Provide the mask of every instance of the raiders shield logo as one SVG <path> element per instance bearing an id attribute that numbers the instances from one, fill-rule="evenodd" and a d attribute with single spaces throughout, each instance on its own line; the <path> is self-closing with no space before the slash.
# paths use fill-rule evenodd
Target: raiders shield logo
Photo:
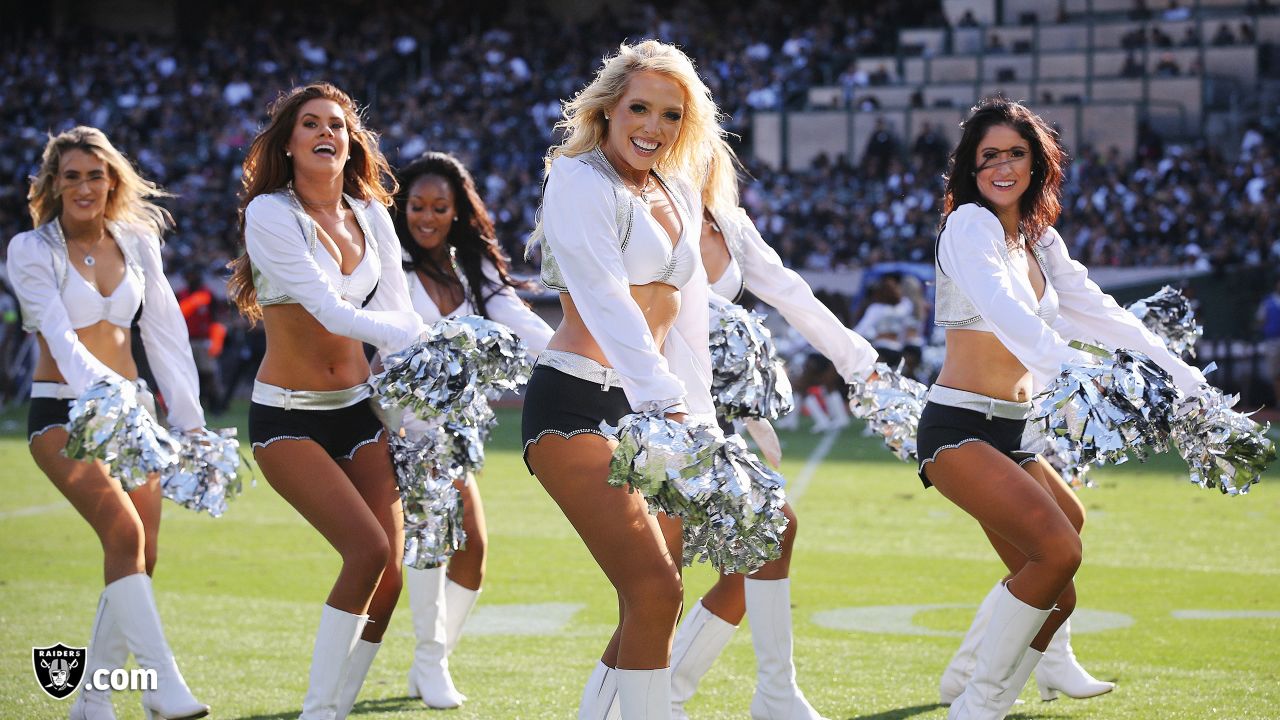
<path id="1" fill-rule="evenodd" d="M 44 648 L 32 647 L 33 668 L 37 681 L 46 693 L 56 699 L 63 699 L 71 695 L 80 684 L 84 674 L 86 654 L 86 647 L 73 648 L 60 643 L 53 646 Z"/>

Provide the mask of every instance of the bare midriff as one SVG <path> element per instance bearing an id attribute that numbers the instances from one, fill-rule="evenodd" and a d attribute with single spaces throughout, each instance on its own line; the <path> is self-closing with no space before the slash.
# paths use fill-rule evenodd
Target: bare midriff
<path id="1" fill-rule="evenodd" d="M 1031 373 L 1000 341 L 994 333 L 973 330 L 951 329 L 946 332 L 946 358 L 936 383 L 943 386 L 969 391 L 997 399 L 1024 402 L 1029 401 L 1034 393 Z"/>
<path id="2" fill-rule="evenodd" d="M 644 316 L 650 332 L 657 346 L 661 348 L 669 331 L 674 323 L 680 308 L 680 295 L 678 289 L 665 283 L 655 282 L 644 285 L 631 285 L 630 294 Z M 570 352 L 590 358 L 605 366 L 611 366 L 600 347 L 585 325 L 570 294 L 561 292 L 560 298 L 565 317 L 548 343 L 548 349 Z"/>
<path id="3" fill-rule="evenodd" d="M 261 382 L 292 390 L 341 390 L 358 385 L 368 380 L 370 371 L 364 352 L 363 343 L 358 340 L 331 333 L 299 304 L 282 304 L 263 307 L 263 320 L 267 341 L 267 349 L 257 375 Z"/>
<path id="4" fill-rule="evenodd" d="M 130 380 L 138 379 L 138 371 L 132 355 L 131 336 L 130 329 L 117 326 L 106 320 L 102 320 L 92 325 L 76 330 L 79 341 L 95 358 L 120 375 Z M 39 354 L 33 376 L 33 381 L 65 383 L 65 378 L 59 370 L 43 336 L 38 334 Z"/>

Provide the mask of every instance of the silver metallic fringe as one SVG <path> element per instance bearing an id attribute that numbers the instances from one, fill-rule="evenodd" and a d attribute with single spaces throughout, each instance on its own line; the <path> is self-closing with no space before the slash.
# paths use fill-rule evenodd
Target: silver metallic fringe
<path id="1" fill-rule="evenodd" d="M 127 493 L 146 483 L 149 473 L 167 473 L 179 463 L 180 444 L 139 404 L 135 384 L 102 379 L 93 384 L 72 404 L 68 429 L 69 438 L 63 454 L 74 460 L 101 460 L 109 467 L 111 475 L 119 481 Z"/>
<path id="2" fill-rule="evenodd" d="M 1189 300 L 1178 290 L 1169 286 L 1164 286 L 1156 293 L 1146 298 L 1134 302 L 1126 308 L 1142 321 L 1146 327 L 1163 340 L 1172 353 L 1180 357 L 1187 353 L 1194 357 L 1195 353 L 1194 345 L 1203 334 L 1203 327 L 1196 322 L 1194 311 Z"/>
<path id="3" fill-rule="evenodd" d="M 718 306 L 712 303 L 709 339 L 713 372 L 711 392 L 719 414 L 729 420 L 744 417 L 775 419 L 793 411 L 793 392 L 783 364 L 779 359 L 770 332 L 764 325 L 764 316 L 733 305 Z"/>
<path id="4" fill-rule="evenodd" d="M 874 369 L 876 377 L 870 380 L 855 380 L 850 386 L 851 411 L 854 416 L 863 419 L 874 432 L 882 437 L 887 448 L 901 460 L 914 462 L 917 458 L 917 430 L 921 414 L 926 403 L 927 387 L 914 379 L 904 376 L 884 363 L 876 363 Z"/>
<path id="5" fill-rule="evenodd" d="M 1188 465 L 1192 482 L 1205 488 L 1217 488 L 1225 495 L 1247 494 L 1251 485 L 1257 483 L 1267 466 L 1277 458 L 1276 446 L 1267 436 L 1269 425 L 1259 425 L 1246 415 L 1229 409 L 1239 400 L 1239 395 L 1227 396 L 1215 388 L 1207 388 L 1205 392 L 1195 397 L 1185 398 L 1179 406 L 1173 423 L 1171 439 Z"/>
<path id="6" fill-rule="evenodd" d="M 789 521 L 783 511 L 785 502 L 784 479 L 752 453 L 741 438 L 735 435 L 729 437 L 716 454 L 711 471 L 713 479 L 719 490 L 705 507 L 706 519 L 686 520 L 684 524 L 683 562 L 691 566 L 695 561 L 710 562 L 719 572 L 750 574 L 781 555 L 782 538 Z"/>
<path id="7" fill-rule="evenodd" d="M 212 517 L 220 517 L 226 510 L 228 500 L 243 492 L 243 479 L 249 474 L 247 465 L 242 462 L 236 428 L 208 429 L 200 428 L 179 434 L 178 438 L 181 448 L 178 462 L 170 472 L 162 476 L 160 483 L 163 496 L 191 510 L 208 512 Z"/>
<path id="8" fill-rule="evenodd" d="M 390 446 L 403 506 L 405 536 L 404 563 L 418 569 L 437 567 L 446 563 L 455 551 L 465 546 L 465 537 L 461 496 L 442 460 L 447 464 L 449 455 L 437 452 L 437 447 L 448 442 L 447 432 L 441 425 L 434 428 L 411 441 L 394 434 L 390 437 Z"/>

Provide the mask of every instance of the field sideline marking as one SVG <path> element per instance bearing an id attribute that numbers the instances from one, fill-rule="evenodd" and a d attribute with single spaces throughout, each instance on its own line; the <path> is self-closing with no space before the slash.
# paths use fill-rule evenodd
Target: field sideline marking
<path id="1" fill-rule="evenodd" d="M 37 515 L 69 508 L 72 506 L 65 502 L 60 502 L 46 505 L 28 507 L 10 511 L 0 511 L 0 520 Z"/>
<path id="2" fill-rule="evenodd" d="M 1206 610 L 1190 609 L 1188 610 L 1175 610 L 1170 613 L 1174 619 L 1193 620 L 1242 619 L 1262 618 L 1267 619 L 1280 618 L 1280 611 L 1250 610 Z"/>
<path id="3" fill-rule="evenodd" d="M 810 454 L 804 467 L 794 481 L 787 488 L 787 501 L 794 503 L 798 500 L 812 480 L 817 470 L 834 445 L 836 440 L 844 428 L 837 428 L 824 433 L 823 437 Z"/>

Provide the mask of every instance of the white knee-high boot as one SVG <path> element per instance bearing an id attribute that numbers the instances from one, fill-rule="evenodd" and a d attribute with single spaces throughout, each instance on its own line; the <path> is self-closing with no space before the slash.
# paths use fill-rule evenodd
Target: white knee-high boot
<path id="1" fill-rule="evenodd" d="M 1013 704 L 1041 654 L 1029 648 L 1029 644 L 1049 617 L 1050 609 L 1041 610 L 1023 602 L 1002 586 L 992 610 L 987 630 L 980 644 L 974 673 L 961 695 L 951 704 L 948 716 L 949 720 L 1002 720 Z"/>
<path id="2" fill-rule="evenodd" d="M 471 590 L 451 580 L 446 577 L 445 586 L 446 648 L 446 655 L 451 654 L 462 634 L 464 626 L 477 601 L 480 590 Z"/>
<path id="3" fill-rule="evenodd" d="M 368 615 L 357 615 L 340 610 L 325 604 L 322 608 L 321 618 L 317 630 L 309 676 L 308 690 L 304 698 L 300 720 L 333 720 L 338 716 L 340 697 L 346 672 L 352 652 L 368 620 Z"/>
<path id="4" fill-rule="evenodd" d="M 822 720 L 822 716 L 810 705 L 796 684 L 796 673 L 793 661 L 793 641 L 789 578 L 778 580 L 754 580 L 746 577 L 744 584 L 747 611 L 757 663 L 757 686 L 751 704 L 750 713 L 753 720 Z"/>
<path id="5" fill-rule="evenodd" d="M 618 669 L 613 672 L 617 675 L 618 699 L 622 720 L 669 720 L 671 711 L 670 686 L 670 667 L 651 670 L 640 670 Z"/>
<path id="6" fill-rule="evenodd" d="M 579 704 L 578 720 L 610 720 L 617 717 L 617 699 L 618 689 L 616 669 L 609 667 L 602 661 L 598 661 L 584 688 Z"/>
<path id="7" fill-rule="evenodd" d="M 1075 658 L 1070 641 L 1070 620 L 1067 620 L 1055 633 L 1035 670 L 1036 680 L 1042 700 L 1049 701 L 1056 699 L 1059 692 L 1076 699 L 1089 698 L 1110 692 L 1115 687 L 1115 683 L 1097 680 L 1082 667 Z"/>
<path id="8" fill-rule="evenodd" d="M 118 625 L 107 610 L 106 596 L 104 592 L 100 597 L 92 629 L 85 665 L 84 678 L 86 685 L 82 687 L 69 713 L 70 720 L 116 720 L 109 690 L 91 690 L 86 686 L 94 680 L 94 672 L 100 669 L 109 670 L 123 668 L 128 658 L 128 648 Z"/>
<path id="9" fill-rule="evenodd" d="M 809 416 L 813 422 L 812 429 L 815 432 L 822 432 L 831 429 L 833 425 L 832 421 L 819 399 L 813 395 L 806 394 L 803 399 L 801 405 L 804 410 Z"/>
<path id="10" fill-rule="evenodd" d="M 348 659 L 348 663 L 343 675 L 341 690 L 338 698 L 336 720 L 344 720 L 352 710 L 376 655 L 380 649 L 381 643 L 374 643 L 358 639 Z"/>
<path id="11" fill-rule="evenodd" d="M 671 713 L 673 720 L 684 720 L 687 716 L 682 706 L 695 694 L 698 684 L 731 639 L 737 627 L 718 617 L 698 601 L 686 615 L 678 628 L 674 639 L 671 656 Z"/>
<path id="12" fill-rule="evenodd" d="M 941 677 L 939 693 L 941 704 L 949 705 L 962 693 L 972 674 L 976 665 L 977 653 L 981 640 L 986 630 L 991 611 L 1003 585 L 1003 581 L 998 581 L 980 604 L 971 625 L 958 649 Z"/>
<path id="13" fill-rule="evenodd" d="M 151 578 L 142 572 L 115 580 L 102 591 L 105 599 L 105 616 L 114 619 L 128 647 L 136 657 L 139 667 L 156 671 L 156 690 L 144 692 L 142 698 L 144 714 L 148 720 L 156 716 L 172 720 L 203 717 L 209 713 L 209 707 L 194 698 L 177 666 L 175 659 L 165 637 L 153 595 Z"/>
<path id="14" fill-rule="evenodd" d="M 408 589 L 416 641 L 413 663 L 408 674 L 408 693 L 410 697 L 420 697 L 425 705 L 432 708 L 445 709 L 459 706 L 467 699 L 455 688 L 449 671 L 447 657 L 447 631 L 445 599 L 445 567 L 438 567 L 421 570 L 405 565 L 404 582 Z"/>
<path id="15" fill-rule="evenodd" d="M 848 401 L 841 393 L 834 390 L 826 392 L 826 406 L 835 428 L 844 428 L 850 424 L 850 415 Z"/>

